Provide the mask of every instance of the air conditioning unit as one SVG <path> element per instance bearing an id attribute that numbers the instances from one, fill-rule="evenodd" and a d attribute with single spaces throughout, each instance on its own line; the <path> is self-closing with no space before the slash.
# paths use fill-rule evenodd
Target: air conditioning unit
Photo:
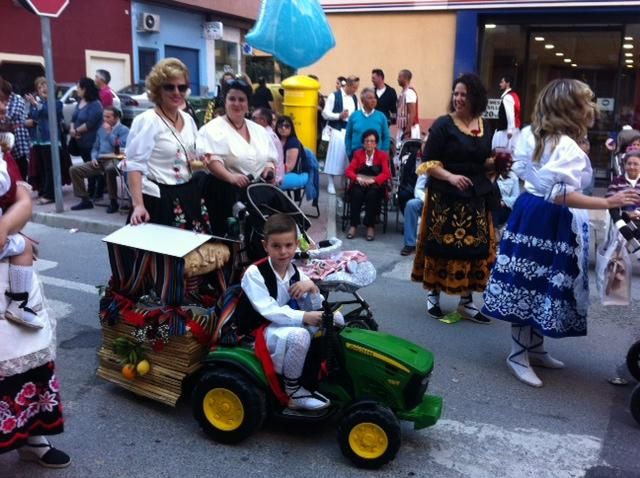
<path id="1" fill-rule="evenodd" d="M 144 12 L 140 14 L 137 31 L 140 32 L 160 32 L 160 15 Z"/>

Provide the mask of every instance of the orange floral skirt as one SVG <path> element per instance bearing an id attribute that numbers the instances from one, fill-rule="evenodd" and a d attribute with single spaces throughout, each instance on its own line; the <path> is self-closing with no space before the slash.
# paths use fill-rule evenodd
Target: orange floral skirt
<path id="1" fill-rule="evenodd" d="M 496 239 L 491 212 L 487 209 L 485 213 L 485 225 L 489 239 L 489 252 L 487 258 L 463 259 L 447 259 L 431 255 L 425 249 L 425 243 L 428 235 L 427 212 L 429 208 L 429 191 L 426 192 L 424 205 L 414 261 L 411 276 L 412 281 L 422 282 L 425 289 L 439 291 L 452 295 L 460 295 L 472 292 L 483 292 L 486 287 L 492 267 L 496 257 Z"/>

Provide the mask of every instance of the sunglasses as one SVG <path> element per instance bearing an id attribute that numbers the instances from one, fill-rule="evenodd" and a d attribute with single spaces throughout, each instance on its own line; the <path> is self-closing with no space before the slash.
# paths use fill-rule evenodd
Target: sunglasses
<path id="1" fill-rule="evenodd" d="M 188 85 L 186 84 L 180 84 L 176 85 L 172 84 L 164 84 L 163 83 L 162 88 L 165 92 L 174 92 L 176 88 L 180 93 L 184 93 L 188 90 Z"/>
<path id="2" fill-rule="evenodd" d="M 291 128 L 291 124 L 285 123 L 283 123 L 277 126 L 280 128 L 292 129 Z"/>

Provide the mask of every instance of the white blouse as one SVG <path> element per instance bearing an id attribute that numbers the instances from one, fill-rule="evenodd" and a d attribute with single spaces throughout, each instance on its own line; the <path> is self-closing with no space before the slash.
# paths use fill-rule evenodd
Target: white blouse
<path id="1" fill-rule="evenodd" d="M 170 122 L 163 119 L 152 108 L 134 118 L 128 137 L 126 149 L 126 163 L 125 167 L 127 171 L 139 171 L 143 174 L 142 193 L 160 198 L 160 190 L 156 183 L 167 185 L 176 185 L 188 182 L 192 174 L 188 163 L 196 158 L 196 142 L 197 128 L 193 118 L 180 110 L 184 125 L 182 131 L 177 131 Z"/>
<path id="2" fill-rule="evenodd" d="M 519 135 L 513 155 L 513 165 L 512 169 L 524 183 L 525 190 L 534 195 L 543 197 L 552 203 L 560 195 L 582 190 L 590 184 L 592 170 L 589 158 L 573 139 L 565 135 L 561 136 L 557 145 L 552 149 L 550 144 L 546 145 L 539 163 L 533 163 L 532 159 L 535 146 L 535 138 L 530 127 L 526 127 Z"/>
<path id="3" fill-rule="evenodd" d="M 197 150 L 199 155 L 212 155 L 212 159 L 223 163 L 226 169 L 233 173 L 248 175 L 250 174 L 255 178 L 259 177 L 268 163 L 271 163 L 275 171 L 278 157 L 276 148 L 263 127 L 249 120 L 245 120 L 249 133 L 250 138 L 249 142 L 234 128 L 225 117 L 221 116 L 215 118 L 199 129 L 197 136 Z"/>

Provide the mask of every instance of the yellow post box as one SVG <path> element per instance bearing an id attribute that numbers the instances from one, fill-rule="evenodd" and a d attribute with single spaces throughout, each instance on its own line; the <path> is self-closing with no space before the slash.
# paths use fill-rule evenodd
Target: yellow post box
<path id="1" fill-rule="evenodd" d="M 310 149 L 316 154 L 317 136 L 317 118 L 318 94 L 320 87 L 319 82 L 307 76 L 301 75 L 297 75 L 286 79 L 281 83 L 284 90 L 284 114 L 292 117 L 296 132 L 299 139 L 304 146 Z"/>

